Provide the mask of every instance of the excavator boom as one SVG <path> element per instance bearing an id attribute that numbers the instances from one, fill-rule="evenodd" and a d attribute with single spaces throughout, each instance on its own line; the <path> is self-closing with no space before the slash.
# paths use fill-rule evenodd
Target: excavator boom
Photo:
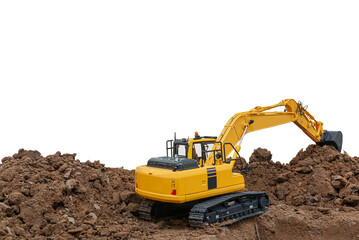
<path id="1" fill-rule="evenodd" d="M 237 113 L 227 122 L 217 140 L 224 143 L 231 143 L 239 153 L 241 143 L 245 134 L 255 131 L 291 122 L 295 123 L 306 135 L 319 145 L 332 145 L 339 151 L 341 151 L 342 145 L 342 133 L 339 131 L 329 131 L 323 130 L 323 123 L 315 120 L 315 118 L 303 106 L 301 102 L 297 102 L 292 99 L 285 99 L 274 105 L 263 107 L 256 107 L 249 111 Z M 226 155 L 224 159 L 228 158 L 231 153 L 230 145 L 227 145 L 225 151 Z M 273 111 L 267 111 L 279 107 L 285 107 L 285 112 Z M 220 161 L 214 163 L 217 164 L 221 164 Z"/>

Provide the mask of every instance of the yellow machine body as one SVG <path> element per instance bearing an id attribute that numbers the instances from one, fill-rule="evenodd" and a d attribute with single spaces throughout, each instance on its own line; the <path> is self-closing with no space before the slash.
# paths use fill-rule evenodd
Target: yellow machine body
<path id="1" fill-rule="evenodd" d="M 139 195 L 152 200 L 175 203 L 182 203 L 228 193 L 243 190 L 245 187 L 243 175 L 239 173 L 232 173 L 232 169 L 235 162 L 233 160 L 230 164 L 214 165 L 203 165 L 203 167 L 181 171 L 176 171 L 146 166 L 141 166 L 136 168 L 135 176 L 136 186 L 136 191 Z M 191 151 L 193 142 L 213 141 L 217 139 L 194 140 L 190 139 L 188 144 Z M 188 152 L 189 156 L 191 156 L 191 152 Z"/>
<path id="2" fill-rule="evenodd" d="M 151 165 L 151 159 L 147 165 L 137 167 L 135 173 L 135 179 L 136 193 L 145 198 L 162 202 L 177 203 L 183 203 L 242 190 L 246 187 L 242 173 L 232 173 L 232 171 L 235 161 L 241 161 L 239 155 L 240 145 L 245 134 L 258 130 L 283 124 L 293 122 L 307 135 L 316 143 L 331 144 L 338 144 L 335 146 L 340 152 L 342 137 L 341 132 L 328 132 L 335 133 L 338 139 L 334 142 L 333 135 L 324 134 L 323 123 L 315 120 L 302 104 L 292 99 L 286 99 L 276 104 L 265 107 L 256 107 L 249 111 L 235 114 L 227 123 L 218 137 L 202 137 L 196 136 L 195 138 L 179 140 L 175 139 L 170 148 L 172 152 L 171 156 L 166 158 L 154 160 L 155 165 Z M 180 145 L 182 140 L 186 147 L 186 155 L 180 157 L 176 156 L 176 146 L 176 140 Z M 204 148 L 211 144 L 211 149 L 207 149 L 203 151 L 201 157 L 198 157 L 194 146 L 200 145 Z M 280 106 L 286 107 L 284 111 L 267 111 Z M 188 169 L 181 170 L 182 164 L 190 163 Z M 174 163 L 177 167 L 171 168 Z"/>

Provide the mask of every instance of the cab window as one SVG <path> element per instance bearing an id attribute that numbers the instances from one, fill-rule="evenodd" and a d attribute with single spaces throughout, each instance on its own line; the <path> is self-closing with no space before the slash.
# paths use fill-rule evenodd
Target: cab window
<path id="1" fill-rule="evenodd" d="M 200 160 L 201 157 L 202 159 L 202 144 L 200 143 L 195 143 L 193 144 L 192 155 L 192 159 L 199 160 Z"/>
<path id="2" fill-rule="evenodd" d="M 177 144 L 175 150 L 175 156 L 177 153 L 178 157 L 187 157 L 187 151 L 188 146 L 183 144 Z"/>
<path id="3" fill-rule="evenodd" d="M 203 151 L 205 156 L 204 159 L 206 160 L 208 157 L 210 153 L 210 152 L 207 151 L 213 150 L 212 149 L 214 145 L 214 143 L 212 142 L 204 142 L 202 146 L 203 147 Z"/>
<path id="4" fill-rule="evenodd" d="M 214 143 L 212 142 L 199 142 L 193 144 L 192 155 L 192 159 L 199 161 L 202 159 L 204 160 L 204 163 L 208 157 L 210 153 L 209 151 L 213 148 Z"/>

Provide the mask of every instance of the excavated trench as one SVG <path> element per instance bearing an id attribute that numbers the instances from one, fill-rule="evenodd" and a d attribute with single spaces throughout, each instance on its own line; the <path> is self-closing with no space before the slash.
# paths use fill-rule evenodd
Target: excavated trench
<path id="1" fill-rule="evenodd" d="M 270 196 L 272 205 L 267 213 L 229 226 L 220 228 L 208 226 L 204 229 L 195 229 L 188 227 L 188 218 L 161 221 L 156 223 L 140 220 L 137 215 L 141 200 L 134 192 L 134 171 L 121 168 L 107 168 L 99 162 L 81 162 L 75 158 L 76 154 L 61 154 L 60 152 L 44 157 L 37 151 L 20 150 L 11 157 L 4 157 L 0 166 L 0 239 L 220 239 L 328 239 L 359 239 L 359 158 L 337 152 L 333 147 L 311 145 L 305 150 L 299 151 L 296 157 L 287 164 L 272 161 L 271 153 L 265 149 L 256 149 L 250 158 L 251 171 L 245 174 L 247 190 L 257 190 L 266 191 Z"/>

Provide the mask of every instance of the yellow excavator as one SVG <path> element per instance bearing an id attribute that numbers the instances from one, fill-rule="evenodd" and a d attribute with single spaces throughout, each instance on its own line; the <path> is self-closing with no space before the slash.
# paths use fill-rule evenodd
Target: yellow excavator
<path id="1" fill-rule="evenodd" d="M 264 192 L 244 192 L 245 184 L 243 174 L 249 170 L 249 165 L 239 157 L 239 153 L 244 136 L 251 132 L 291 122 L 295 123 L 306 135 L 319 145 L 331 145 L 340 152 L 342 147 L 342 141 L 343 137 L 341 131 L 331 131 L 323 130 L 323 123 L 316 120 L 307 110 L 307 106 L 292 99 L 285 99 L 274 105 L 263 107 L 256 107 L 249 111 L 238 113 L 231 117 L 218 137 L 201 136 L 196 132 L 194 138 L 187 138 L 168 140 L 166 144 L 167 156 L 148 159 L 147 165 L 137 167 L 135 171 L 135 192 L 147 200 L 140 206 L 139 215 L 142 219 L 150 220 L 187 213 L 190 227 L 202 227 L 206 224 L 215 224 L 219 226 L 224 226 L 243 219 L 261 214 L 267 211 L 270 204 L 268 195 Z M 236 160 L 242 168 L 240 173 L 231 172 Z M 268 111 L 278 107 L 284 107 L 284 111 Z"/>

